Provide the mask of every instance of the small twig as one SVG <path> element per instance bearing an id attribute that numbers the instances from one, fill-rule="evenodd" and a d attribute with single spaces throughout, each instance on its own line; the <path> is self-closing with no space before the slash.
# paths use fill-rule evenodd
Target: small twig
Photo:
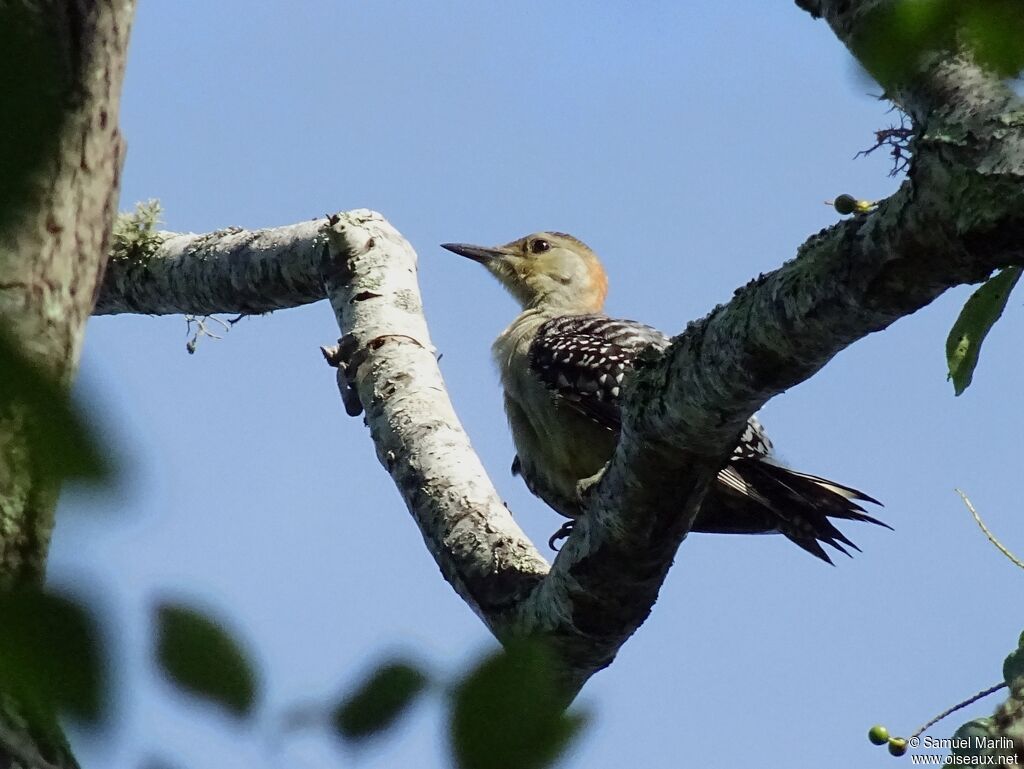
<path id="1" fill-rule="evenodd" d="M 875 132 L 875 144 L 868 149 L 859 151 L 854 157 L 856 158 L 868 156 L 881 147 L 886 146 L 891 148 L 890 153 L 893 158 L 893 168 L 889 171 L 889 176 L 895 176 L 909 168 L 911 157 L 910 142 L 914 135 L 914 129 L 912 125 L 908 125 L 907 116 L 901 112 L 899 126 L 893 125 L 886 129 L 882 129 Z"/>
<path id="2" fill-rule="evenodd" d="M 954 489 L 961 497 L 968 509 L 983 532 L 990 542 L 1013 563 L 1024 570 L 1024 563 L 1007 549 L 994 535 L 987 527 L 965 493 L 959 489 Z"/>
<path id="3" fill-rule="evenodd" d="M 235 322 L 245 316 L 241 315 L 234 320 L 225 320 L 212 315 L 199 316 L 187 314 L 185 318 L 187 325 L 187 333 L 192 333 L 193 324 L 195 324 L 195 331 L 192 337 L 186 344 L 186 349 L 189 354 L 195 354 L 200 338 L 204 336 L 219 340 L 223 337 L 212 332 L 207 324 L 211 321 L 218 323 L 226 332 L 230 331 Z"/>
<path id="4" fill-rule="evenodd" d="M 1006 682 L 1002 682 L 980 692 L 950 708 L 941 713 L 916 730 L 908 739 L 913 739 L 918 737 L 938 722 L 955 712 L 1008 686 Z"/>
<path id="5" fill-rule="evenodd" d="M 219 323 L 225 331 L 230 331 L 231 325 L 226 321 L 222 319 L 215 316 L 209 316 L 209 320 Z"/>

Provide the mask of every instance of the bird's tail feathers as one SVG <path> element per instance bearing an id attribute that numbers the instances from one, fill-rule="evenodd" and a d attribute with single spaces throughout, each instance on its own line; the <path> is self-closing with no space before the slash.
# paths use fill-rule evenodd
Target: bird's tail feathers
<path id="1" fill-rule="evenodd" d="M 858 547 L 835 526 L 830 519 L 862 521 L 890 528 L 887 524 L 866 513 L 858 502 L 879 503 L 868 495 L 856 489 L 816 476 L 791 470 L 780 465 L 755 459 L 739 459 L 732 462 L 726 470 L 742 479 L 745 488 L 741 493 L 748 497 L 750 503 L 766 507 L 777 526 L 776 530 L 800 547 L 828 563 L 833 563 L 822 544 L 850 556 L 849 548 L 859 551 Z M 724 481 L 729 488 L 737 490 L 734 482 Z"/>

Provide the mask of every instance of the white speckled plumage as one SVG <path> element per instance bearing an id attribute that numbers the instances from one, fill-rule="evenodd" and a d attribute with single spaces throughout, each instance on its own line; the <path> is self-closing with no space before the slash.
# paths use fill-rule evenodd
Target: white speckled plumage
<path id="1" fill-rule="evenodd" d="M 523 311 L 492 345 L 505 393 L 505 406 L 518 455 L 512 469 L 521 474 L 529 489 L 560 513 L 572 519 L 583 512 L 577 484 L 601 471 L 614 452 L 620 427 L 622 388 L 644 350 L 664 350 L 671 340 L 659 331 L 640 322 L 611 318 L 601 313 L 608 281 L 595 254 L 578 239 L 561 233 L 541 232 L 493 249 L 449 243 L 444 247 L 480 262 L 523 304 Z M 780 533 L 821 559 L 831 562 L 821 543 L 847 554 L 846 547 L 857 547 L 832 524 L 830 517 L 884 524 L 865 513 L 857 501 L 876 501 L 853 488 L 783 467 L 774 461 L 772 444 L 758 419 L 750 418 L 729 463 L 722 469 L 696 520 L 693 530 L 722 533 Z"/>

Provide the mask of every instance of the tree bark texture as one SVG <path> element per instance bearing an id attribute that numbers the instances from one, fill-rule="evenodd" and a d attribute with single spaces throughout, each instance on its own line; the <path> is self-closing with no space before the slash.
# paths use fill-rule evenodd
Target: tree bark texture
<path id="1" fill-rule="evenodd" d="M 21 205 L 5 213 L 0 229 L 0 331 L 19 348 L 30 362 L 68 388 L 78 363 L 85 323 L 92 312 L 107 258 L 109 237 L 116 210 L 124 148 L 118 128 L 119 101 L 134 5 L 131 0 L 79 0 L 71 2 L 13 0 L 24 21 L 40 32 L 47 44 L 39 55 L 52 57 L 62 85 L 62 117 L 50 150 L 31 173 Z M 0 588 L 41 583 L 58 492 L 55 483 L 34 475 L 27 448 L 28 413 L 16 403 L 0 411 Z M 17 703 L 0 693 L 0 766 L 24 769 L 47 769 L 78 766 L 61 736 L 40 734 L 20 716 Z"/>
<path id="2" fill-rule="evenodd" d="M 106 261 L 111 225 L 115 217 L 124 149 L 117 120 L 133 2 L 94 1 L 25 3 L 54 42 L 67 87 L 67 101 L 55 148 L 34 172 L 29 198 L 0 231 L 0 329 L 20 346 L 27 357 L 64 385 L 70 384 L 77 366 L 85 324 L 92 311 Z M 17 408 L 0 416 L 0 586 L 42 580 L 58 489 L 33 477 L 25 448 L 24 415 Z"/>
<path id="3" fill-rule="evenodd" d="M 161 246 L 158 259 L 139 252 L 113 254 L 108 264 L 103 288 L 93 312 L 98 315 L 130 313 L 207 315 L 215 313 L 260 314 L 313 302 L 325 298 L 320 268 L 327 239 L 319 234 L 324 221 L 320 219 L 285 227 L 256 231 L 228 228 L 201 235 L 191 234 L 157 233 Z"/>

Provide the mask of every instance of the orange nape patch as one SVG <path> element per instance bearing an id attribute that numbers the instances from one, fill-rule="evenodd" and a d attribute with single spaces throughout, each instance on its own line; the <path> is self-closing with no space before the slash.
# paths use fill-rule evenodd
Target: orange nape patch
<path id="1" fill-rule="evenodd" d="M 597 312 L 603 307 L 608 291 L 608 279 L 607 274 L 596 257 L 591 254 L 587 262 L 588 273 L 591 286 L 594 293 L 592 311 Z"/>

